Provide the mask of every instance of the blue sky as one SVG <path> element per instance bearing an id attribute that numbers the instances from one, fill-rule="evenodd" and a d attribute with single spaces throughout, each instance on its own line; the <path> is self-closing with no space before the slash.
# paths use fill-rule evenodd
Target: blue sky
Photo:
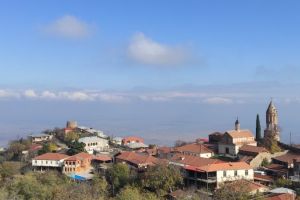
<path id="1" fill-rule="evenodd" d="M 133 106 L 138 102 L 147 105 L 157 105 L 158 112 L 161 104 L 173 105 L 174 109 L 190 106 L 220 106 L 225 109 L 231 109 L 232 113 L 228 114 L 228 121 L 223 124 L 210 123 L 211 128 L 192 125 L 196 129 L 208 131 L 231 126 L 230 122 L 238 115 L 246 117 L 254 107 L 258 110 L 254 112 L 265 114 L 258 108 L 264 108 L 272 96 L 279 107 L 298 106 L 300 99 L 299 91 L 300 59 L 298 53 L 300 49 L 300 17 L 299 13 L 300 3 L 296 1 L 178 1 L 171 0 L 161 1 L 91 1 L 85 2 L 76 0 L 68 1 L 10 1 L 0 2 L 0 67 L 1 71 L 0 86 L 0 101 L 18 106 L 28 103 L 35 105 L 45 105 L 45 114 L 54 108 L 61 108 L 67 102 L 76 103 L 80 111 L 85 105 L 104 104 L 112 107 L 121 105 L 131 107 L 123 112 L 129 114 L 137 107 Z M 37 128 L 34 124 L 36 114 L 25 117 L 32 119 L 24 129 L 7 129 L 6 134 L 28 131 L 36 131 L 45 127 L 51 118 L 44 119 L 44 125 Z M 297 130 L 292 125 L 295 121 L 284 120 L 288 129 Z M 249 109 L 241 113 L 235 109 L 237 104 Z M 126 125 L 128 129 L 126 134 L 134 129 L 134 121 Z M 63 119 L 79 117 L 80 115 L 64 115 Z M 176 127 L 171 127 L 167 132 L 173 132 Z M 116 134 L 121 134 L 121 129 L 115 129 Z M 5 119 L 7 113 L 3 112 L 1 118 Z M 181 131 L 190 130 L 185 125 Z M 123 113 L 113 111 L 116 116 Z M 178 111 L 176 115 L 181 116 L 182 112 Z M 85 110 L 87 117 L 89 111 Z M 108 130 L 114 126 L 109 125 Z M 145 133 L 148 127 L 144 127 Z M 17 111 L 15 117 L 19 116 Z"/>

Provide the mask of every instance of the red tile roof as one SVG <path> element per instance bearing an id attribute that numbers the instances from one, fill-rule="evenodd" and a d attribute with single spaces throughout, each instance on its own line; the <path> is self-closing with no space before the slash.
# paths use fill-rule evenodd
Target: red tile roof
<path id="1" fill-rule="evenodd" d="M 94 156 L 93 155 L 92 160 L 104 161 L 103 162 L 107 161 L 111 161 L 112 159 L 112 157 L 105 155 L 96 155 L 98 156 Z"/>
<path id="2" fill-rule="evenodd" d="M 196 167 L 196 168 L 191 166 L 187 166 L 186 169 L 189 169 L 197 171 L 212 172 L 218 171 L 231 170 L 241 170 L 241 169 L 245 170 L 252 169 L 252 167 L 248 164 L 245 162 L 224 162 L 226 163 L 221 163 L 209 164 L 204 166 Z"/>
<path id="3" fill-rule="evenodd" d="M 290 164 L 294 163 L 293 162 L 293 159 L 300 159 L 300 154 L 288 153 L 287 154 L 272 158 L 275 160 L 276 160 Z"/>
<path id="4" fill-rule="evenodd" d="M 250 137 L 254 137 L 251 131 L 249 130 L 237 130 L 239 131 L 235 130 L 233 130 L 225 132 L 227 133 L 233 138 L 241 138 Z"/>
<path id="5" fill-rule="evenodd" d="M 144 143 L 144 139 L 140 137 L 134 136 L 127 136 L 129 137 L 125 137 L 122 139 L 122 143 L 127 144 L 125 143 L 135 142 L 139 142 Z"/>
<path id="6" fill-rule="evenodd" d="M 148 165 L 153 165 L 159 162 L 159 159 L 156 158 L 150 155 L 148 155 L 140 153 L 125 151 L 123 152 L 117 156 L 115 157 L 118 159 L 132 163 L 137 165 L 141 164 Z"/>
<path id="7" fill-rule="evenodd" d="M 240 147 L 239 151 L 245 152 L 256 153 L 268 152 L 268 150 L 266 148 L 262 147 L 255 146 L 251 145 L 242 145 L 244 146 Z"/>
<path id="8" fill-rule="evenodd" d="M 56 153 L 47 153 L 40 155 L 32 159 L 35 160 L 60 160 L 68 158 L 69 156 L 64 154 Z"/>
<path id="9" fill-rule="evenodd" d="M 93 156 L 87 153 L 82 152 L 80 153 L 79 153 L 70 157 L 65 160 L 68 161 L 74 161 L 88 159 L 92 159 L 93 157 Z"/>
<path id="10" fill-rule="evenodd" d="M 188 144 L 178 147 L 175 148 L 174 151 L 183 152 L 189 152 L 198 154 L 207 153 L 213 153 L 213 151 L 212 151 L 205 146 L 205 145 L 197 143 L 191 143 L 193 144 Z"/>
<path id="11" fill-rule="evenodd" d="M 173 158 L 170 158 L 170 162 L 183 164 L 184 165 L 188 165 L 198 167 L 211 164 L 219 163 L 223 163 L 223 161 L 216 159 L 204 158 L 196 156 L 188 155 L 176 154 L 171 157 Z"/>
<path id="12" fill-rule="evenodd" d="M 164 146 L 165 147 L 158 147 L 157 151 L 162 153 L 166 153 L 164 154 L 169 153 L 174 149 L 172 147 L 168 147 Z"/>
<path id="13" fill-rule="evenodd" d="M 274 181 L 272 176 L 257 174 L 259 173 L 254 173 L 254 180 L 262 181 L 269 182 L 273 182 Z"/>

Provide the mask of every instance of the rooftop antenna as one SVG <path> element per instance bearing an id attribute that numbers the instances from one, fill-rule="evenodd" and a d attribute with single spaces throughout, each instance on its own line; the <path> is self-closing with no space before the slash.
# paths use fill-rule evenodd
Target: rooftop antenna
<path id="1" fill-rule="evenodd" d="M 290 131 L 290 146 L 292 146 L 292 142 L 291 137 L 292 137 L 292 133 Z"/>

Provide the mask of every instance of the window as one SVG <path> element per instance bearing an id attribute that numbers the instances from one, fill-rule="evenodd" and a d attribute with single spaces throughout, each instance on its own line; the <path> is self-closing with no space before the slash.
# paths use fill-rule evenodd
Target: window
<path id="1" fill-rule="evenodd" d="M 234 176 L 237 176 L 237 170 L 234 171 Z"/>
<path id="2" fill-rule="evenodd" d="M 37 160 L 35 160 L 36 165 L 37 164 Z"/>
<path id="3" fill-rule="evenodd" d="M 248 176 L 248 170 L 245 170 L 245 175 Z"/>
<path id="4" fill-rule="evenodd" d="M 223 171 L 223 177 L 226 177 L 227 175 L 226 171 Z"/>

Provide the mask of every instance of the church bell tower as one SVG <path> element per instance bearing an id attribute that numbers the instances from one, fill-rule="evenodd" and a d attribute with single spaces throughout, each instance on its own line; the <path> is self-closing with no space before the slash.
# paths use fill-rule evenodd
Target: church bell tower
<path id="1" fill-rule="evenodd" d="M 276 107 L 274 105 L 272 99 L 271 101 L 266 112 L 266 128 L 264 132 L 264 138 L 271 138 L 277 141 L 280 141 L 280 135 L 279 137 L 280 131 L 278 125 L 278 115 Z"/>

